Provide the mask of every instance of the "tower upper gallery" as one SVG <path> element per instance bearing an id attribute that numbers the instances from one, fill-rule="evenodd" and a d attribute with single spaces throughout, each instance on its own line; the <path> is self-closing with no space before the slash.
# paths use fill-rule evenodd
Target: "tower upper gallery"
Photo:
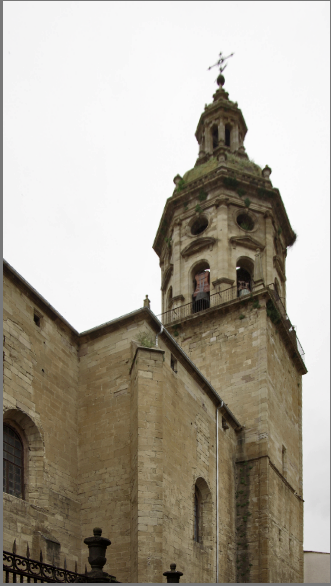
<path id="1" fill-rule="evenodd" d="M 172 196 L 167 199 L 153 246 L 160 259 L 161 274 L 162 308 L 163 312 L 195 301 L 198 274 L 209 270 L 208 284 L 204 280 L 204 293 L 211 295 L 232 287 L 234 296 L 240 296 L 241 289 L 251 292 L 262 286 L 273 284 L 284 305 L 286 305 L 286 271 L 285 267 L 287 248 L 295 242 L 296 235 L 290 224 L 279 190 L 273 186 L 270 178 L 271 170 L 267 164 L 263 169 L 248 158 L 244 145 L 247 127 L 244 117 L 237 103 L 230 100 L 228 92 L 223 88 L 224 78 L 221 74 L 218 78 L 219 89 L 214 93 L 212 103 L 206 106 L 200 116 L 195 135 L 199 146 L 198 157 L 193 168 L 181 176 L 177 174 L 174 179 L 175 187 Z"/>

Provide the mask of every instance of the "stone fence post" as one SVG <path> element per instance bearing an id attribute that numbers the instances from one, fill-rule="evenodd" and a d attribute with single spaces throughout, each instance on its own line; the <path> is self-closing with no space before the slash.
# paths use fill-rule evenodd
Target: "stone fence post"
<path id="1" fill-rule="evenodd" d="M 93 583 L 104 583 L 117 582 L 116 578 L 101 570 L 107 561 L 105 556 L 107 547 L 112 543 L 109 539 L 101 537 L 102 532 L 102 528 L 93 528 L 93 537 L 91 537 L 84 539 L 84 543 L 89 547 L 89 555 L 88 560 L 92 570 L 85 573 L 86 583 L 92 582 Z"/>
<path id="2" fill-rule="evenodd" d="M 177 564 L 173 563 L 171 564 L 170 565 L 170 571 L 164 572 L 163 575 L 166 576 L 167 579 L 167 583 L 179 583 L 180 579 L 180 578 L 183 574 L 182 572 L 178 571 L 176 571 L 176 565 Z"/>

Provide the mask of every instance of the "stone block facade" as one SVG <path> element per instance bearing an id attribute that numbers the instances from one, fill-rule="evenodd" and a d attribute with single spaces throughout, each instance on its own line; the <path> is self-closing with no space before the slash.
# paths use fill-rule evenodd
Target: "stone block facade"
<path id="1" fill-rule="evenodd" d="M 84 571 L 88 553 L 82 539 L 90 535 L 94 526 L 100 526 L 113 543 L 108 549 L 106 570 L 122 582 L 164 582 L 163 573 L 174 560 L 183 574 L 183 582 L 214 582 L 216 573 L 216 411 L 221 403 L 220 397 L 167 332 L 159 335 L 157 347 L 155 341 L 160 325 L 149 309 L 142 309 L 101 327 L 79 335 L 31 288 L 6 264 L 4 270 L 4 422 L 17 431 L 24 444 L 25 490 L 23 499 L 4 493 L 4 548 L 8 550 L 16 538 L 17 553 L 24 555 L 28 543 L 32 557 L 38 558 L 41 548 L 45 562 L 63 564 L 65 557 L 71 570 L 78 562 L 78 571 Z M 219 423 L 219 523 L 220 581 L 235 581 L 236 548 L 235 543 L 235 464 L 239 423 L 225 407 L 221 411 L 229 424 L 225 430 Z M 196 485 L 202 496 L 199 542 L 194 539 L 194 496 Z M 153 341 L 152 347 L 141 346 L 137 341 L 142 331 Z"/>

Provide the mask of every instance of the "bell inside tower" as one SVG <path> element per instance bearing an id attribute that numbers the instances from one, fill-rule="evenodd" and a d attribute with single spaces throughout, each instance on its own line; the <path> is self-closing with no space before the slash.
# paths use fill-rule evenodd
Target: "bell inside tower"
<path id="1" fill-rule="evenodd" d="M 249 258 L 242 258 L 238 259 L 236 268 L 237 286 L 237 293 L 238 297 L 242 297 L 252 292 L 253 286 L 254 263 Z"/>
<path id="2" fill-rule="evenodd" d="M 196 313 L 203 310 L 210 308 L 210 269 L 207 263 L 202 263 L 207 267 L 205 268 L 202 266 L 196 267 L 193 273 L 194 276 L 193 281 L 192 310 L 192 313 Z"/>

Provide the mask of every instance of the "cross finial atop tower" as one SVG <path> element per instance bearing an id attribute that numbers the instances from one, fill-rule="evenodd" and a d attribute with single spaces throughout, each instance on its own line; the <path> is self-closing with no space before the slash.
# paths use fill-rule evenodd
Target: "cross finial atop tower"
<path id="1" fill-rule="evenodd" d="M 227 65 L 228 64 L 223 65 L 224 62 L 232 56 L 235 54 L 233 53 L 229 55 L 230 56 L 224 57 L 222 56 L 222 52 L 220 52 L 218 61 L 213 65 L 208 68 L 208 70 L 209 70 L 216 66 L 219 67 L 220 72 L 216 80 L 216 81 L 219 86 L 223 86 L 225 82 L 225 78 L 224 78 L 223 74 L 222 74 Z"/>

